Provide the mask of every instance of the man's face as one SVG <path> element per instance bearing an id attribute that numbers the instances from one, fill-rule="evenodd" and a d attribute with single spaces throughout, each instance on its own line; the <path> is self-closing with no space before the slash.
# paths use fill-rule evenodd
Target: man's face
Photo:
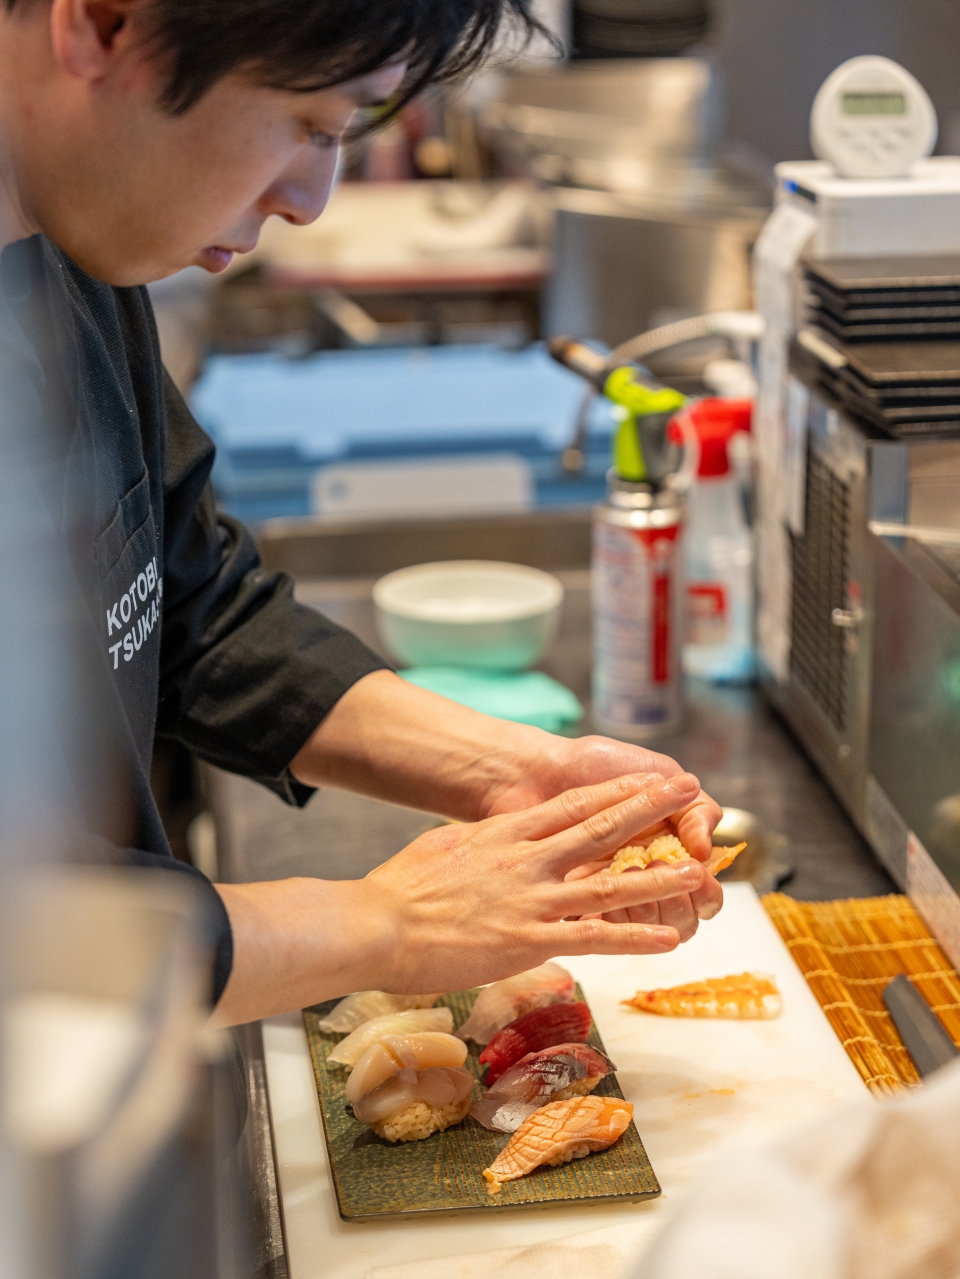
<path id="1" fill-rule="evenodd" d="M 214 272 L 225 269 L 234 253 L 253 249 L 265 218 L 275 214 L 299 226 L 317 219 L 326 204 L 335 174 L 340 138 L 360 106 L 388 99 L 400 85 L 405 68 L 394 64 L 342 85 L 305 95 L 264 88 L 239 73 L 217 82 L 188 112 L 174 117 L 157 104 L 162 85 L 161 70 L 141 56 L 135 43 L 103 75 L 87 78 L 63 74 L 53 58 L 51 74 L 26 96 L 31 108 L 17 158 L 17 181 L 25 214 L 89 273 L 113 285 L 132 285 L 164 277 L 194 263 Z"/>

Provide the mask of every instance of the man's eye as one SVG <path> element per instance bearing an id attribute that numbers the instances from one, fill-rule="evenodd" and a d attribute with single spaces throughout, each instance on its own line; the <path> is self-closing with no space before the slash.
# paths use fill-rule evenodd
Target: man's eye
<path id="1" fill-rule="evenodd" d="M 337 136 L 318 129 L 308 129 L 308 139 L 310 144 L 325 149 L 330 149 L 334 148 L 339 144 L 340 138 Z"/>

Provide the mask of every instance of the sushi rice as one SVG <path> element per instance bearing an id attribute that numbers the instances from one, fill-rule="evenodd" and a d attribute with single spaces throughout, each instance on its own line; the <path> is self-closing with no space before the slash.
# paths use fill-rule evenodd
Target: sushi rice
<path id="1" fill-rule="evenodd" d="M 609 868 L 610 872 L 619 874 L 631 868 L 643 869 L 650 865 L 654 860 L 670 864 L 689 859 L 689 854 L 679 839 L 674 835 L 667 834 L 656 837 L 647 846 L 633 845 L 621 848 L 614 858 Z"/>
<path id="2" fill-rule="evenodd" d="M 467 1115 L 473 1098 L 469 1096 L 462 1101 L 449 1103 L 438 1107 L 422 1101 L 415 1102 L 383 1120 L 369 1125 L 377 1135 L 392 1143 L 423 1140 L 458 1123 Z"/>

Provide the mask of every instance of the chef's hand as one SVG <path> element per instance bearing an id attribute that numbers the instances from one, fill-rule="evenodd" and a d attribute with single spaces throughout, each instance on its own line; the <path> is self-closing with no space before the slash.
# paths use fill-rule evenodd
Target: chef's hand
<path id="1" fill-rule="evenodd" d="M 600 918 L 656 903 L 662 912 L 666 903 L 697 893 L 711 876 L 699 862 L 655 866 L 637 874 L 570 877 L 571 872 L 610 857 L 617 849 L 693 803 L 700 787 L 692 776 L 680 773 L 668 779 L 658 774 L 622 777 L 564 793 L 531 809 L 428 831 L 361 881 L 286 880 L 278 883 L 217 885 L 232 922 L 234 965 L 217 1013 L 221 1023 L 244 1021 L 302 1007 L 356 990 L 380 989 L 398 993 L 454 990 L 496 980 L 537 965 L 556 955 L 664 953 L 681 943 L 681 931 L 669 924 Z"/>
<path id="2" fill-rule="evenodd" d="M 552 737 L 537 754 L 537 765 L 522 772 L 517 781 L 492 795 L 489 808 L 494 812 L 506 812 L 539 802 L 570 787 L 593 784 L 626 773 L 658 773 L 668 778 L 681 774 L 680 766 L 669 757 L 637 746 L 597 736 L 572 739 Z M 699 919 L 707 920 L 717 915 L 723 904 L 722 887 L 709 873 L 696 891 L 659 902 L 653 901 L 603 915 L 611 923 L 661 924 L 675 928 L 684 942 L 696 932 Z M 713 831 L 722 816 L 719 804 L 701 790 L 692 803 L 635 837 L 645 841 L 660 833 L 676 834 L 692 857 L 704 862 L 710 857 Z M 591 866 L 577 867 L 570 878 L 586 877 L 607 867 L 613 855 Z"/>
<path id="3" fill-rule="evenodd" d="M 599 736 L 568 739 L 532 730 L 523 730 L 524 734 L 511 744 L 518 755 L 512 779 L 491 787 L 485 806 L 490 814 L 511 812 L 541 803 L 572 788 L 593 785 L 627 774 L 658 773 L 668 778 L 682 773 L 680 765 L 670 757 L 639 746 Z M 721 807 L 705 792 L 699 791 L 694 801 L 672 817 L 662 828 L 676 834 L 692 856 L 701 861 L 708 861 L 712 846 L 712 834 L 722 815 Z"/>

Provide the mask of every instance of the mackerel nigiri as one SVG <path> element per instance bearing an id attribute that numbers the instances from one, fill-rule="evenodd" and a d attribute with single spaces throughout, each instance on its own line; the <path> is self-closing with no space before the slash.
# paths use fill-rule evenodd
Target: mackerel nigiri
<path id="1" fill-rule="evenodd" d="M 368 1049 L 384 1035 L 400 1035 L 424 1032 L 441 1032 L 449 1035 L 453 1027 L 453 1015 L 448 1007 L 414 1009 L 372 1018 L 343 1039 L 329 1055 L 327 1060 L 353 1067 Z"/>
<path id="2" fill-rule="evenodd" d="M 479 1056 L 480 1063 L 488 1065 L 487 1084 L 491 1085 L 508 1069 L 529 1053 L 561 1044 L 586 1042 L 593 1021 L 588 1007 L 584 1002 L 576 1001 L 536 1009 L 515 1020 L 497 1032 Z"/>
<path id="3" fill-rule="evenodd" d="M 327 1016 L 318 1022 L 320 1031 L 338 1033 L 350 1033 L 372 1018 L 406 1010 L 432 1007 L 438 998 L 438 994 L 410 995 L 395 995 L 374 990 L 355 993 L 340 1000 Z"/>
<path id="4" fill-rule="evenodd" d="M 548 962 L 536 968 L 494 983 L 481 991 L 466 1022 L 456 1031 L 457 1035 L 464 1040 L 471 1039 L 479 1045 L 486 1045 L 497 1031 L 519 1017 L 537 1008 L 574 1000 L 574 978 L 561 966 L 553 962 Z"/>
<path id="5" fill-rule="evenodd" d="M 523 1122 L 491 1165 L 483 1171 L 490 1195 L 499 1193 L 503 1182 L 523 1177 L 543 1164 L 555 1165 L 584 1157 L 593 1151 L 607 1148 L 619 1138 L 632 1121 L 633 1105 L 617 1097 L 581 1096 L 551 1103 L 538 1109 Z"/>
<path id="6" fill-rule="evenodd" d="M 603 1054 L 587 1044 L 567 1042 L 524 1057 L 501 1076 L 480 1101 L 473 1103 L 470 1114 L 487 1128 L 513 1133 L 530 1114 L 547 1103 L 591 1092 L 603 1077 L 615 1070 L 614 1064 Z"/>
<path id="7" fill-rule="evenodd" d="M 426 1032 L 404 1036 L 385 1035 L 366 1051 L 353 1068 L 346 1085 L 345 1094 L 347 1102 L 355 1106 L 366 1093 L 371 1091 L 392 1075 L 405 1068 L 424 1069 L 434 1067 L 459 1067 L 463 1065 L 467 1055 L 466 1045 L 453 1035 L 434 1032 Z"/>

